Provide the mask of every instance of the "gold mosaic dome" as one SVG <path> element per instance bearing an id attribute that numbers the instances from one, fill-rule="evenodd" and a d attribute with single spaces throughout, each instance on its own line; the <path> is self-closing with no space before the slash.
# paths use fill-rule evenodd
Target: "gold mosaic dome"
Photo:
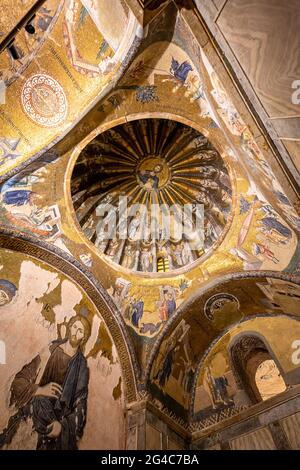
<path id="1" fill-rule="evenodd" d="M 79 224 L 86 236 L 98 249 L 101 254 L 108 257 L 110 261 L 132 271 L 153 272 L 163 272 L 183 269 L 198 260 L 208 256 L 214 245 L 223 235 L 227 224 L 232 202 L 232 189 L 227 169 L 220 155 L 204 135 L 192 128 L 175 121 L 163 119 L 143 119 L 129 122 L 111 129 L 99 135 L 82 150 L 74 167 L 71 184 L 73 202 Z M 123 201 L 127 203 L 126 233 L 124 237 L 124 218 L 121 213 Z M 169 231 L 166 235 L 165 208 L 169 208 Z M 177 229 L 179 222 L 184 226 L 181 234 Z"/>

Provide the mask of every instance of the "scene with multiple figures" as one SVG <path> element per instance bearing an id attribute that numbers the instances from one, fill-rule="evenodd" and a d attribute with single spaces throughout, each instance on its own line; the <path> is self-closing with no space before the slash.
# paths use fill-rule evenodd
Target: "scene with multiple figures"
<path id="1" fill-rule="evenodd" d="M 0 451 L 48 451 L 37 455 L 55 455 L 55 451 L 145 451 L 193 452 L 201 462 L 201 450 L 300 450 L 300 0 L 70 0 L 0 0 Z"/>

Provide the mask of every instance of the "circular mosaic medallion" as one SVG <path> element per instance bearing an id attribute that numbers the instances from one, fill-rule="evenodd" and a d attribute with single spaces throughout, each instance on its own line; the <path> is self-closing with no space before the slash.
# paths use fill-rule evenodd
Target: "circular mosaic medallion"
<path id="1" fill-rule="evenodd" d="M 54 127 L 60 124 L 66 118 L 67 110 L 67 102 L 65 94 L 60 84 L 53 78 L 45 74 L 38 74 L 30 77 L 24 84 L 22 92 L 22 103 L 25 113 L 36 123 L 45 127 Z"/>
<path id="2" fill-rule="evenodd" d="M 209 298 L 206 302 L 204 307 L 204 311 L 205 315 L 210 321 L 214 320 L 216 315 L 220 313 L 224 314 L 228 314 L 234 310 L 238 310 L 240 306 L 238 299 L 234 295 L 227 293 L 218 293 Z"/>

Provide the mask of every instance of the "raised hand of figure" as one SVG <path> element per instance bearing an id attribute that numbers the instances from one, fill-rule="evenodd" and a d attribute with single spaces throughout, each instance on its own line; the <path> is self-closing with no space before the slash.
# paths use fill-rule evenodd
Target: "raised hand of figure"
<path id="1" fill-rule="evenodd" d="M 47 436 L 48 438 L 52 438 L 54 439 L 58 437 L 59 437 L 62 428 L 61 424 L 57 421 L 53 421 L 47 428 L 48 433 Z"/>
<path id="2" fill-rule="evenodd" d="M 52 398 L 57 398 L 61 395 L 62 391 L 62 387 L 58 384 L 54 382 L 51 382 L 43 386 L 38 387 L 35 394 L 37 396 L 42 396 Z"/>

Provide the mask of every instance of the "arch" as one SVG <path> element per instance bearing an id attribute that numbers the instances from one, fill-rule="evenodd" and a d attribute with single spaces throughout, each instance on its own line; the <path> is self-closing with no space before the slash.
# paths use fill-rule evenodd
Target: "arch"
<path id="1" fill-rule="evenodd" d="M 272 360 L 280 373 L 281 377 L 284 377 L 284 373 L 278 360 L 267 341 L 261 334 L 253 331 L 247 331 L 239 334 L 234 337 L 228 347 L 228 353 L 235 379 L 239 387 L 245 391 L 251 401 L 255 403 L 262 400 L 262 397 L 256 381 L 255 375 L 260 364 L 267 360 Z"/>
<path id="2" fill-rule="evenodd" d="M 167 323 L 164 329 L 158 336 L 154 344 L 145 369 L 145 376 L 144 381 L 147 387 L 151 382 L 151 375 L 152 369 L 159 354 L 162 344 L 172 333 L 177 326 L 183 319 L 187 320 L 190 316 L 192 310 L 200 309 L 199 316 L 199 325 L 202 318 L 205 321 L 204 310 L 205 301 L 216 292 L 231 292 L 235 285 L 239 285 L 237 281 L 242 281 L 246 282 L 249 280 L 260 282 L 269 279 L 279 280 L 294 284 L 296 286 L 300 286 L 300 278 L 290 274 L 271 271 L 252 271 L 250 272 L 239 272 L 226 275 L 216 279 L 208 283 L 202 287 L 189 299 L 181 304 L 181 305 Z M 211 329 L 210 336 L 208 334 L 201 356 L 196 359 L 194 366 L 195 371 L 189 399 L 189 406 L 188 419 L 191 420 L 194 412 L 194 404 L 197 381 L 203 361 L 219 339 L 237 322 L 229 321 L 219 332 L 215 330 Z M 272 313 L 266 313 L 266 308 L 262 306 L 260 310 L 239 320 L 243 322 L 255 317 L 271 317 L 284 316 L 299 320 L 299 317 L 292 313 L 288 314 L 274 312 Z M 206 326 L 206 332 L 208 327 Z"/>
<path id="3" fill-rule="evenodd" d="M 107 328 L 110 333 L 118 354 L 125 388 L 124 392 L 126 403 L 130 403 L 138 399 L 137 382 L 139 374 L 139 369 L 135 355 L 131 339 L 128 334 L 122 317 L 114 303 L 103 287 L 86 268 L 70 255 L 59 248 L 48 244 L 33 237 L 2 228 L 0 232 L 0 248 L 5 249 L 26 254 L 38 260 L 41 260 L 64 274 L 81 287 L 100 313 Z"/>
<path id="4" fill-rule="evenodd" d="M 291 274 L 272 271 L 249 271 L 247 272 L 239 272 L 227 274 L 207 283 L 202 287 L 197 290 L 197 292 L 190 296 L 190 298 L 181 304 L 168 322 L 163 330 L 157 337 L 147 364 L 145 371 L 145 381 L 149 380 L 150 377 L 151 367 L 161 344 L 164 340 L 185 315 L 188 309 L 192 306 L 196 304 L 202 299 L 208 296 L 209 292 L 213 290 L 220 290 L 223 284 L 240 280 L 253 279 L 258 278 L 258 280 L 262 280 L 269 278 L 281 280 L 292 283 L 300 287 L 300 277 Z M 229 325 L 224 331 L 231 326 Z M 216 335 L 216 339 L 220 337 Z"/>
<path id="5" fill-rule="evenodd" d="M 211 343 L 205 352 L 199 360 L 196 369 L 190 400 L 189 415 L 190 419 L 192 419 L 194 414 L 195 401 L 196 389 L 199 376 L 201 370 L 203 366 L 205 360 L 209 354 L 215 346 L 230 330 L 230 329 L 236 325 L 230 325 L 224 329 Z M 276 314 L 265 314 L 255 315 L 255 318 L 287 318 L 300 322 L 300 317 L 295 315 L 281 314 Z M 273 351 L 268 342 L 259 332 L 250 330 L 237 335 L 236 337 L 247 334 L 254 334 L 258 337 L 263 339 L 268 348 L 268 350 L 273 359 L 276 357 Z M 279 369 L 281 374 L 285 380 L 285 375 L 281 366 L 277 360 L 277 365 Z M 249 316 L 243 319 L 240 323 L 241 324 L 245 323 L 254 318 Z"/>

